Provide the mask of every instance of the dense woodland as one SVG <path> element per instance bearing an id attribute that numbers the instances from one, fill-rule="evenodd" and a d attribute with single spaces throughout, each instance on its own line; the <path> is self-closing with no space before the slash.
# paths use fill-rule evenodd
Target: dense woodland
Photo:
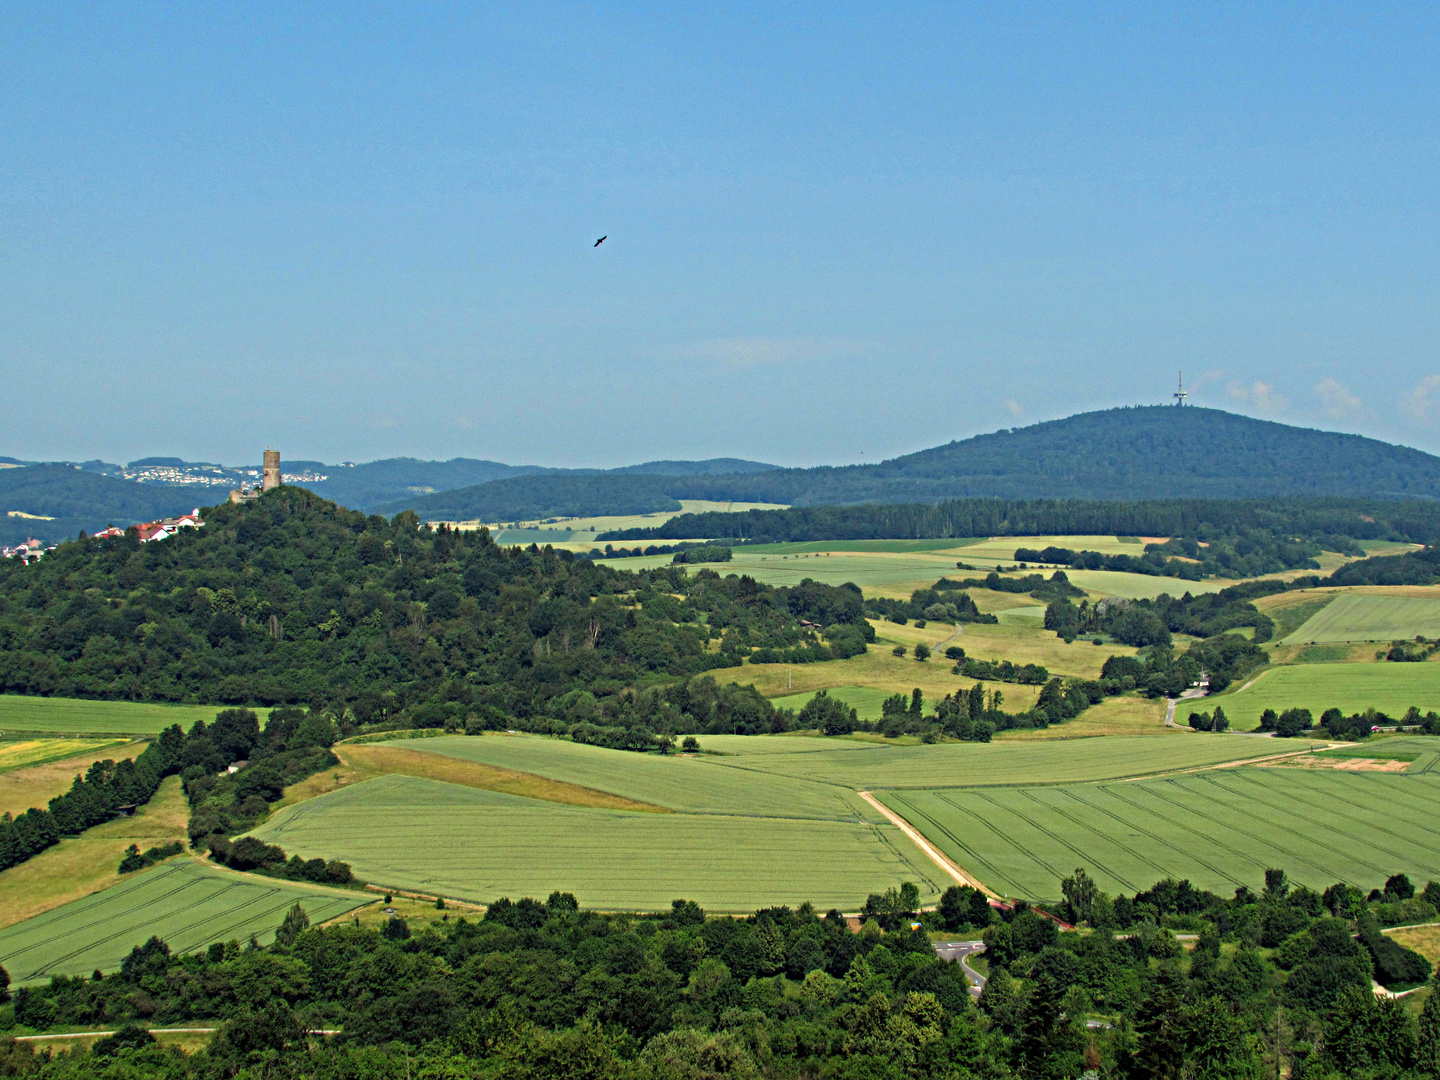
<path id="1" fill-rule="evenodd" d="M 486 533 L 432 530 L 407 513 L 390 520 L 346 511 L 301 489 L 281 488 L 253 502 L 210 508 L 203 528 L 143 546 L 135 536 L 67 543 L 38 563 L 0 561 L 0 691 L 141 700 L 314 705 L 364 724 L 428 705 L 465 716 L 532 717 L 575 690 L 611 696 L 630 686 L 736 665 L 755 649 L 796 650 L 812 656 L 854 655 L 872 638 L 859 591 L 809 583 L 778 590 L 746 578 L 667 567 L 631 574 L 547 549 L 499 548 Z"/>
<path id="2" fill-rule="evenodd" d="M 495 901 L 480 922 L 446 916 L 422 928 L 394 918 L 379 932 L 347 923 L 311 929 L 302 911 L 291 910 L 271 948 L 219 941 L 200 953 L 178 958 L 157 938 L 135 948 L 118 971 L 19 989 L 0 1011 L 0 1028 L 108 1024 L 120 1034 L 69 1054 L 12 1042 L 0 1044 L 0 1075 L 44 1077 L 544 1078 L 548 1080 L 697 1080 L 817 1077 L 845 1080 L 1144 1078 L 1420 1080 L 1440 1076 L 1440 994 L 1431 994 L 1417 1017 L 1403 1000 L 1376 997 L 1371 979 L 1398 990 L 1426 983 L 1431 964 L 1379 932 L 1382 926 L 1436 919 L 1440 888 L 1395 875 L 1368 893 L 1341 883 L 1319 892 L 1289 884 L 1282 870 L 1267 871 L 1263 888 L 1223 897 L 1168 879 L 1134 896 L 1108 896 L 1081 870 L 1065 880 L 1056 912 L 1083 930 L 1073 933 L 1024 903 L 995 909 L 976 890 L 952 887 L 923 924 L 986 940 L 990 980 L 975 1003 L 960 965 L 936 959 L 925 929 L 908 930 L 919 891 L 909 885 L 870 897 L 862 930 L 853 933 L 839 914 L 771 907 L 745 919 L 708 917 L 695 903 L 679 900 L 659 915 L 607 915 L 581 910 L 573 896 Z M 217 1021 L 224 1025 L 208 1048 L 190 1056 L 161 1047 L 133 1025 L 182 1026 Z M 342 1031 L 329 1039 L 305 1034 L 319 1029 Z"/>

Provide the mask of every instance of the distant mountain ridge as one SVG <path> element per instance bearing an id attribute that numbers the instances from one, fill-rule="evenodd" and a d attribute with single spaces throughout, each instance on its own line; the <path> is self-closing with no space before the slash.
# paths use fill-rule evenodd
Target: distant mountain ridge
<path id="1" fill-rule="evenodd" d="M 1333 496 L 1440 499 L 1440 457 L 1365 437 L 1297 427 L 1200 407 L 1144 406 L 1105 410 L 969 438 L 875 464 L 772 470 L 746 475 L 675 476 L 657 484 L 608 473 L 603 481 L 562 491 L 520 481 L 483 485 L 410 500 L 405 505 L 430 518 L 508 520 L 523 506 L 528 517 L 652 512 L 673 509 L 674 500 L 752 501 L 807 506 L 865 503 L 923 503 L 966 497 L 1103 499 L 1234 498 Z"/>
<path id="2" fill-rule="evenodd" d="M 1104 410 L 968 438 L 874 464 L 787 469 L 735 458 L 688 461 L 659 460 L 616 469 L 558 469 L 461 458 L 440 462 L 395 458 L 356 465 L 284 460 L 284 473 L 325 476 L 304 486 L 353 509 L 388 514 L 411 508 L 430 520 L 512 521 L 556 517 L 677 511 L 681 499 L 774 503 L 798 506 L 922 503 L 961 498 L 1126 500 L 1340 496 L 1398 499 L 1440 499 L 1440 457 L 1369 438 L 1292 426 L 1199 407 L 1144 406 Z M 0 510 L 57 517 L 56 523 L 0 519 L 0 535 L 29 531 L 44 539 L 94 527 L 140 519 L 139 506 L 165 505 L 150 516 L 219 501 L 228 473 L 242 470 L 152 457 L 132 464 L 184 479 L 192 468 L 202 483 L 138 483 L 106 476 L 121 487 L 87 487 L 82 498 L 66 500 L 78 477 L 122 468 L 98 462 L 0 469 Z M 131 489 L 173 493 L 174 498 L 137 497 Z M 53 515 L 45 506 L 67 508 Z"/>

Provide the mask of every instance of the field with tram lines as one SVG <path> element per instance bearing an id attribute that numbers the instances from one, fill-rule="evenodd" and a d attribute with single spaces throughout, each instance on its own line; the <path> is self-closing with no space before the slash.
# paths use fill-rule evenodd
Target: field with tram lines
<path id="1" fill-rule="evenodd" d="M 0 959 L 16 984 L 41 981 L 57 974 L 82 975 L 94 970 L 115 971 L 132 948 L 157 935 L 167 942 L 174 953 L 186 953 L 218 941 L 237 940 L 243 944 L 253 933 L 263 945 L 270 941 L 289 908 L 298 901 L 315 924 L 374 901 L 372 896 L 252 876 L 242 876 L 187 859 L 171 862 L 126 879 L 119 884 L 0 931 Z"/>
<path id="2" fill-rule="evenodd" d="M 1420 883 L 1440 875 L 1440 776 L 1321 772 L 1297 769 L 1242 767 L 1143 781 L 998 788 L 884 792 L 879 797 L 948 855 L 999 893 L 1035 899 L 1058 897 L 1060 880 L 1083 865 L 1106 891 L 1132 893 L 1163 877 L 1188 878 L 1197 885 L 1227 894 L 1240 884 L 1255 885 L 1267 867 L 1285 867 L 1292 880 L 1319 889 L 1340 880 L 1369 888 L 1401 871 Z"/>

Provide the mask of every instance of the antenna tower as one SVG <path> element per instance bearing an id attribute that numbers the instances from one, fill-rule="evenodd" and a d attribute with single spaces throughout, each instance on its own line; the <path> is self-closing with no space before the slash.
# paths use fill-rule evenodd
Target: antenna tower
<path id="1" fill-rule="evenodd" d="M 1183 388 L 1183 369 L 1179 374 L 1179 380 L 1177 392 L 1173 394 L 1177 406 L 1183 406 L 1187 395 Z"/>

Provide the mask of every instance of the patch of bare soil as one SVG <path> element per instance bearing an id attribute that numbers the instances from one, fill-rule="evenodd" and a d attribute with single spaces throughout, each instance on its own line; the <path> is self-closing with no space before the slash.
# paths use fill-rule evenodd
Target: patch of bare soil
<path id="1" fill-rule="evenodd" d="M 1356 758 L 1330 758 L 1308 755 L 1294 757 L 1253 763 L 1260 767 L 1319 769 L 1346 771 L 1397 773 L 1405 772 L 1410 762 L 1391 759 Z"/>

